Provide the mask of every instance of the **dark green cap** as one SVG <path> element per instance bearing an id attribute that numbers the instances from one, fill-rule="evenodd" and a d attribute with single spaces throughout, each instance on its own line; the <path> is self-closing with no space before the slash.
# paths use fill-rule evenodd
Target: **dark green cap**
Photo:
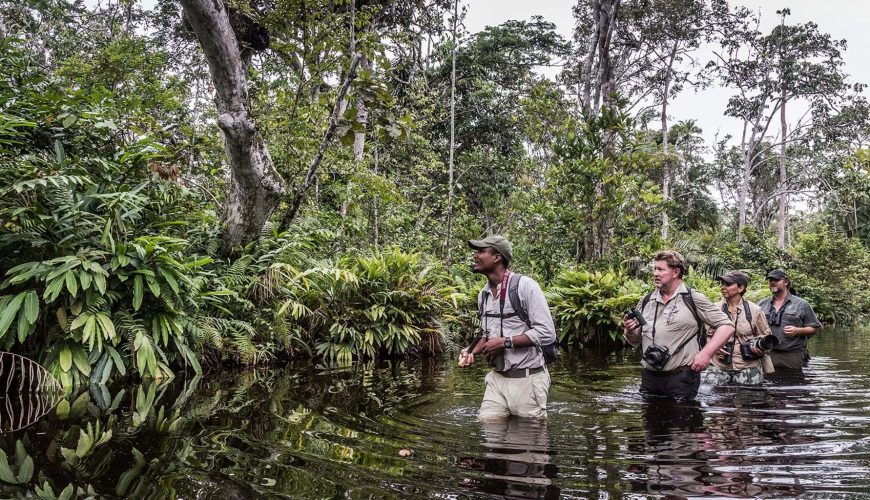
<path id="1" fill-rule="evenodd" d="M 468 243 L 470 247 L 475 249 L 492 248 L 502 255 L 507 262 L 512 261 L 512 248 L 510 242 L 504 237 L 500 235 L 492 235 L 480 240 L 469 240 Z"/>
<path id="2" fill-rule="evenodd" d="M 766 278 L 769 280 L 776 280 L 789 279 L 787 274 L 784 270 L 780 269 L 774 269 L 767 274 Z"/>
<path id="3" fill-rule="evenodd" d="M 716 279 L 727 284 L 731 284 L 736 283 L 745 287 L 748 287 L 749 281 L 749 276 L 743 272 L 737 271 L 731 271 L 721 276 L 718 276 Z"/>

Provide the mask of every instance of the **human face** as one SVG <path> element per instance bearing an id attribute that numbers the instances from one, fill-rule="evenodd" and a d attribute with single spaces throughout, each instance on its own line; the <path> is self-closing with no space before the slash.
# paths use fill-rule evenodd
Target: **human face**
<path id="1" fill-rule="evenodd" d="M 473 258 L 472 271 L 476 273 L 487 274 L 493 271 L 496 267 L 498 262 L 500 262 L 501 256 L 498 252 L 491 248 L 487 247 L 487 248 L 474 249 Z"/>
<path id="2" fill-rule="evenodd" d="M 723 281 L 721 283 L 721 291 L 723 298 L 727 301 L 736 297 L 740 297 L 740 293 L 743 289 L 742 286 L 736 283 L 727 283 Z"/>
<path id="3" fill-rule="evenodd" d="M 670 291 L 674 288 L 679 285 L 680 277 L 680 269 L 669 267 L 666 261 L 654 261 L 654 283 L 656 288 L 660 290 Z"/>
<path id="4" fill-rule="evenodd" d="M 772 294 L 777 295 L 783 291 L 787 290 L 788 286 L 787 284 L 787 280 L 783 279 L 768 279 L 769 288 Z"/>

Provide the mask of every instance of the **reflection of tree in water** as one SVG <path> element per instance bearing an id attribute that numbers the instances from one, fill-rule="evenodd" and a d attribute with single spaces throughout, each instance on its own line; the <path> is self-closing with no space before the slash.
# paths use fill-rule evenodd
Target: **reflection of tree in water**
<path id="1" fill-rule="evenodd" d="M 60 384 L 54 376 L 33 360 L 17 354 L 8 352 L 0 352 L 0 433 L 8 433 L 23 429 L 33 424 L 52 409 L 59 402 L 61 391 Z"/>
<path id="2" fill-rule="evenodd" d="M 801 410 L 818 409 L 818 404 L 809 391 L 791 388 L 785 398 L 773 398 L 766 388 L 717 388 L 715 399 L 704 412 L 699 406 L 677 404 L 666 400 L 650 402 L 644 406 L 645 442 L 632 444 L 631 450 L 639 455 L 653 455 L 649 460 L 628 467 L 632 491 L 661 494 L 692 495 L 698 494 L 734 497 L 751 497 L 761 495 L 799 495 L 806 491 L 796 476 L 791 484 L 782 484 L 781 476 L 766 481 L 771 466 L 787 466 L 817 463 L 812 455 L 777 454 L 769 451 L 780 445 L 796 445 L 815 442 L 819 439 L 804 432 L 814 424 L 797 422 L 789 417 L 795 410 L 794 403 L 799 402 Z M 761 470 L 758 464 L 765 464 Z"/>
<path id="3" fill-rule="evenodd" d="M 346 484 L 359 485 L 356 492 L 378 491 L 378 482 L 358 474 L 381 472 L 400 477 L 408 461 L 398 457 L 397 450 L 408 445 L 407 437 L 379 431 L 379 420 L 435 385 L 426 378 L 435 378 L 435 364 L 419 369 L 390 363 L 345 369 L 312 368 L 288 372 L 274 370 L 264 374 L 256 371 L 215 379 L 203 384 L 197 380 L 164 384 L 149 381 L 130 389 L 93 386 L 59 402 L 54 412 L 25 431 L 0 437 L 0 448 L 10 454 L 10 471 L 17 476 L 25 461 L 33 465 L 34 473 L 16 486 L 6 480 L 0 487 L 0 498 L 40 491 L 57 496 L 69 486 L 68 494 L 85 496 L 90 489 L 101 495 L 161 498 L 172 495 L 188 497 L 254 498 L 284 490 L 299 498 L 344 489 Z M 342 472 L 346 463 L 364 465 L 355 472 Z M 17 446 L 22 458 L 13 457 Z M 0 476 L 5 474 L 0 460 Z"/>
<path id="4" fill-rule="evenodd" d="M 461 484 L 463 488 L 508 498 L 559 498 L 560 490 L 551 482 L 558 475 L 558 468 L 550 463 L 549 440 L 546 421 L 514 417 L 504 419 L 485 420 L 481 423 L 485 440 L 483 444 L 487 450 L 482 457 L 462 457 L 457 460 L 457 467 L 480 472 L 474 477 L 466 477 Z"/>

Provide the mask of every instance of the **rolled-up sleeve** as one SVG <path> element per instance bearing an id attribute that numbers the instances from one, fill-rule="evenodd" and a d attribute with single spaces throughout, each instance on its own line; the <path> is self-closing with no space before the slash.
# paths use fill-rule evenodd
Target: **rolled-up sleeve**
<path id="1" fill-rule="evenodd" d="M 531 326 L 531 328 L 524 332 L 532 341 L 538 347 L 556 342 L 556 332 L 550 309 L 542 290 L 536 281 L 525 277 L 520 283 L 518 292 L 521 300 L 526 306 Z"/>
<path id="2" fill-rule="evenodd" d="M 804 300 L 801 304 L 801 319 L 803 322 L 803 326 L 811 327 L 815 327 L 817 328 L 822 326 L 810 304 Z"/>

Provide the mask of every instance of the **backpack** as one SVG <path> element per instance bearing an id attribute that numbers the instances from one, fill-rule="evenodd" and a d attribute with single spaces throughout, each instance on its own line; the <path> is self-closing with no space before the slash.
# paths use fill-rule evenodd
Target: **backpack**
<path id="1" fill-rule="evenodd" d="M 704 332 L 704 324 L 698 314 L 696 305 L 692 296 L 692 289 L 687 286 L 687 293 L 680 293 L 682 299 L 689 308 L 697 322 L 698 328 L 697 332 L 699 348 L 703 349 L 707 341 L 707 336 Z M 641 306 L 641 312 L 643 312 L 651 297 L 652 292 L 644 296 Z"/>
<path id="2" fill-rule="evenodd" d="M 528 328 L 531 329 L 531 323 L 526 309 L 520 299 L 518 291 L 519 283 L 523 275 L 512 273 L 509 280 L 507 295 L 514 309 L 514 313 L 510 313 L 506 315 L 503 312 L 503 303 L 500 304 L 501 310 L 498 317 L 502 319 L 515 316 L 525 323 Z M 542 354 L 546 365 L 553 364 L 558 358 L 558 338 L 553 343 L 541 346 Z M 483 297 L 479 302 L 478 317 L 483 321 L 485 305 L 489 295 L 488 293 L 483 293 Z"/>

